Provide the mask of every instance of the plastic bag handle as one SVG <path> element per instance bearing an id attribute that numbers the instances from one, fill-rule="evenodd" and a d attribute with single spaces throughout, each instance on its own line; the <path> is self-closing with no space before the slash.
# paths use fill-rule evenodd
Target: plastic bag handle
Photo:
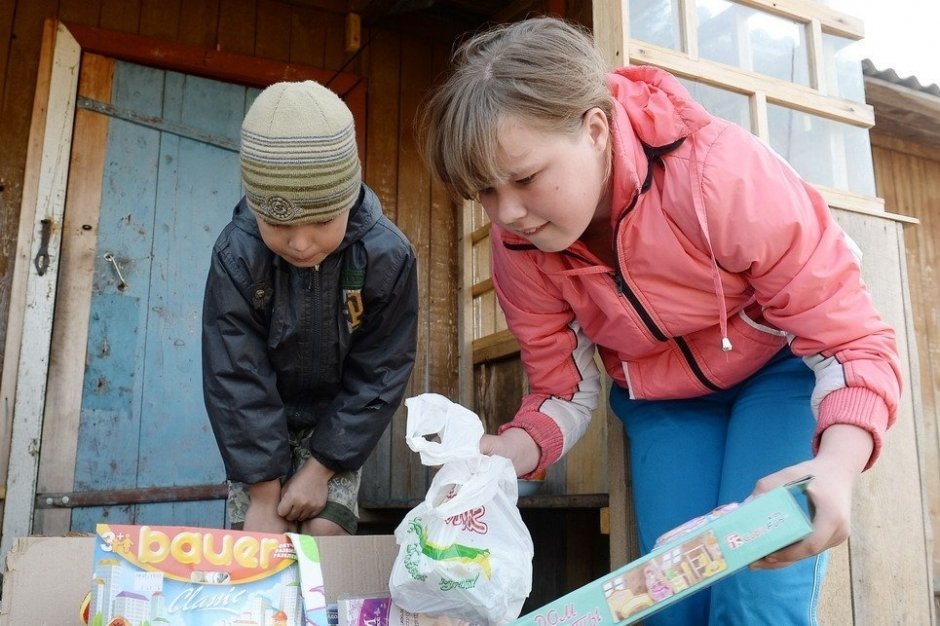
<path id="1" fill-rule="evenodd" d="M 484 431 L 482 423 L 477 415 L 471 411 L 439 394 L 426 393 L 405 400 L 408 413 L 406 425 L 406 442 L 412 450 L 419 453 L 423 464 L 429 466 L 442 465 L 454 460 L 481 457 L 479 443 Z M 429 440 L 428 436 L 436 436 L 440 441 Z"/>

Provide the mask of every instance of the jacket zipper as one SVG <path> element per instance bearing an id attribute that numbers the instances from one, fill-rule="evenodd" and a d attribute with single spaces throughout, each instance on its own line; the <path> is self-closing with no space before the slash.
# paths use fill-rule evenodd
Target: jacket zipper
<path id="1" fill-rule="evenodd" d="M 659 329 L 650 315 L 644 308 L 636 295 L 624 279 L 618 268 L 615 269 L 613 278 L 620 292 L 630 303 L 651 334 L 659 341 L 664 342 L 669 340 L 669 337 Z"/>
<path id="2" fill-rule="evenodd" d="M 620 293 L 624 296 L 652 336 L 659 342 L 674 341 L 682 354 L 694 376 L 703 386 L 712 391 L 719 391 L 722 389 L 707 377 L 696 360 L 685 339 L 681 337 L 668 337 L 656 324 L 652 317 L 645 309 L 633 290 L 627 283 L 620 272 L 619 265 L 619 258 L 615 251 L 615 257 L 618 261 L 618 267 L 614 268 L 612 277 Z M 503 243 L 508 249 L 521 251 L 537 249 L 533 244 L 521 244 Z M 560 252 L 565 255 L 588 264 L 592 263 L 589 259 L 568 250 Z"/>
<path id="3" fill-rule="evenodd" d="M 312 380 L 316 381 L 320 380 L 320 347 L 322 343 L 322 335 L 321 328 L 322 320 L 321 285 L 320 265 L 318 264 L 313 267 L 312 278 L 313 276 L 313 300 L 314 304 L 313 313 L 313 320 L 315 344 L 313 350 L 314 354 L 313 369 L 314 371 Z"/>
<path id="4" fill-rule="evenodd" d="M 714 384 L 705 374 L 696 360 L 686 340 L 682 337 L 668 337 L 655 323 L 651 316 L 642 305 L 635 293 L 625 281 L 618 267 L 614 271 L 614 279 L 620 291 L 630 303 L 650 332 L 657 340 L 665 342 L 670 340 L 674 341 L 685 359 L 690 369 L 701 384 L 712 391 L 721 391 L 720 387 Z"/>
<path id="5" fill-rule="evenodd" d="M 663 342 L 673 340 L 679 349 L 696 379 L 705 387 L 713 392 L 722 390 L 707 377 L 696 360 L 686 340 L 681 337 L 668 337 L 656 324 L 652 317 L 645 309 L 637 296 L 622 275 L 619 267 L 620 261 L 616 248 L 617 233 L 615 231 L 614 242 L 614 255 L 617 265 L 614 269 L 614 279 L 618 288 L 631 305 L 652 335 L 658 340 Z M 631 204 L 631 209 L 638 199 L 638 195 Z M 617 226 L 618 232 L 623 219 L 622 217 Z M 629 210 L 624 213 L 624 217 L 628 214 Z"/>
<path id="6" fill-rule="evenodd" d="M 673 338 L 689 365 L 692 371 L 702 384 L 713 391 L 721 391 L 721 388 L 709 380 L 701 369 L 684 338 L 680 337 Z"/>

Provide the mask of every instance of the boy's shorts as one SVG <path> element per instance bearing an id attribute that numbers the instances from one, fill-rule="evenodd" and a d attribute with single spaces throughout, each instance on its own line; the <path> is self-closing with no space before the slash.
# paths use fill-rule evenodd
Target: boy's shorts
<path id="1" fill-rule="evenodd" d="M 360 484 L 361 470 L 338 471 L 329 481 L 326 506 L 316 517 L 334 522 L 351 535 L 356 535 L 358 523 L 358 495 Z M 247 485 L 241 482 L 229 481 L 229 490 L 227 504 L 227 515 L 230 528 L 238 530 L 242 529 L 250 500 Z M 312 456 L 306 444 L 312 433 L 312 428 L 290 434 L 289 441 L 291 450 L 292 464 L 290 475 L 296 472 L 304 462 Z"/>

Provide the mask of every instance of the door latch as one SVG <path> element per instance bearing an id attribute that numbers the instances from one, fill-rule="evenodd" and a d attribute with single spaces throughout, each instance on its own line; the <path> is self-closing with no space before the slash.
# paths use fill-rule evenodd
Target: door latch
<path id="1" fill-rule="evenodd" d="M 50 262 L 48 250 L 49 241 L 51 236 L 51 219 L 42 219 L 40 223 L 41 224 L 40 237 L 40 245 L 39 250 L 34 260 L 34 264 L 39 276 L 43 276 L 46 272 Z"/>
<path id="2" fill-rule="evenodd" d="M 107 262 L 111 263 L 118 278 L 117 289 L 120 291 L 124 291 L 128 286 L 125 280 L 115 257 L 111 252 L 106 252 L 103 257 Z"/>

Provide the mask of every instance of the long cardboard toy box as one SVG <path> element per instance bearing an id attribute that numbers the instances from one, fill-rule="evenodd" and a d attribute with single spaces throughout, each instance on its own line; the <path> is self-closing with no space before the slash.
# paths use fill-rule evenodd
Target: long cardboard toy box
<path id="1" fill-rule="evenodd" d="M 82 624 L 81 608 L 92 587 L 103 588 L 113 582 L 104 578 L 113 575 L 118 563 L 126 570 L 138 570 L 131 573 L 132 584 L 145 587 L 157 584 L 156 568 L 139 568 L 114 550 L 101 564 L 101 536 L 72 536 L 68 537 L 24 537 L 16 540 L 7 556 L 0 608 L 0 626 L 66 626 Z M 389 576 L 398 548 L 393 535 L 317 538 L 323 585 L 322 593 L 326 603 L 335 603 L 339 597 L 350 594 L 370 594 L 387 589 Z M 213 580 L 210 570 L 219 568 L 202 567 L 195 581 L 189 572 L 190 582 L 204 585 L 196 596 L 196 586 L 189 586 L 189 595 L 181 601 L 192 609 L 219 601 L 232 602 L 241 591 L 233 578 L 218 573 Z M 279 557 L 280 546 L 271 551 L 260 541 L 252 543 L 250 533 L 243 533 L 228 544 L 218 542 L 214 544 L 214 553 L 203 551 L 202 555 L 220 562 L 225 552 L 222 546 L 228 545 L 237 561 L 250 562 L 257 556 L 265 556 L 274 564 Z M 157 559 L 161 550 L 177 550 L 176 559 L 197 562 L 195 535 L 175 544 L 161 527 L 151 527 L 149 537 L 148 559 Z M 111 595 L 124 594 L 121 601 L 129 608 L 135 604 L 137 593 L 128 589 Z M 174 601 L 167 592 L 166 602 Z M 158 533 L 166 535 L 166 543 Z M 219 593 L 230 594 L 221 599 Z M 139 533 L 142 527 L 132 527 Z"/>
<path id="2" fill-rule="evenodd" d="M 805 490 L 808 478 L 777 488 L 742 504 L 721 507 L 712 513 L 692 520 L 664 536 L 665 541 L 648 554 L 514 621 L 514 626 L 542 626 L 560 624 L 598 626 L 632 624 L 706 587 L 757 560 L 810 534 L 812 526 L 794 495 Z"/>

